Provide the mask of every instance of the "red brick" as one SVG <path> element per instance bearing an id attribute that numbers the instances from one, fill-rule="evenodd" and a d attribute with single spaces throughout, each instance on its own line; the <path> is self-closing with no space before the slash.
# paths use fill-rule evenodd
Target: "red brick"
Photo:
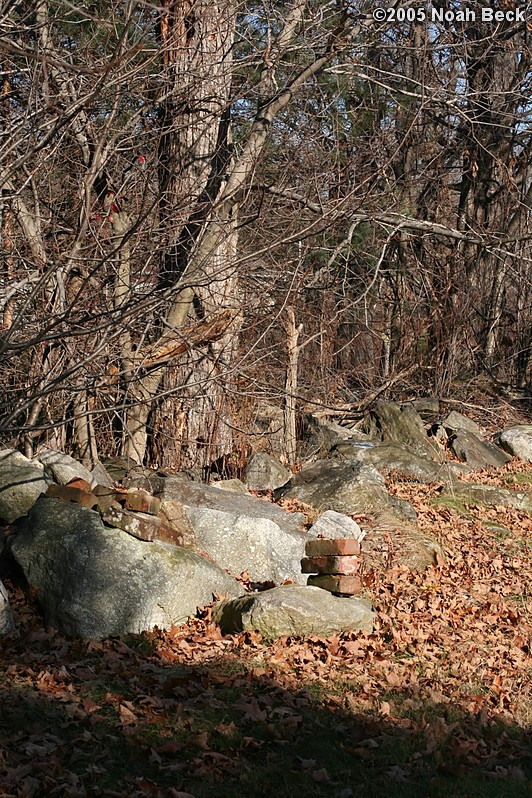
<path id="1" fill-rule="evenodd" d="M 329 592 L 344 595 L 356 595 L 360 594 L 362 586 L 360 578 L 356 576 L 336 575 L 320 575 L 316 576 L 309 576 L 307 580 L 307 585 L 315 586 L 326 590 Z"/>
<path id="2" fill-rule="evenodd" d="M 301 563 L 302 573 L 319 574 L 330 574 L 353 575 L 358 572 L 360 565 L 360 560 L 358 556 L 354 555 L 349 555 L 345 556 L 332 556 L 310 557 L 302 558 Z"/>
<path id="3" fill-rule="evenodd" d="M 305 552 L 306 555 L 312 557 L 341 555 L 339 556 L 352 555 L 359 555 L 361 550 L 359 541 L 355 539 L 338 538 L 336 539 L 318 539 L 306 541 Z"/>
<path id="4" fill-rule="evenodd" d="M 83 479 L 78 477 L 72 479 L 67 483 L 67 487 L 76 488 L 85 492 L 91 492 L 91 487 L 90 483 Z"/>
<path id="5" fill-rule="evenodd" d="M 103 515 L 112 508 L 116 510 L 122 510 L 120 503 L 116 501 L 114 493 L 110 493 L 106 495 L 102 495 L 98 496 L 98 502 L 97 507 L 100 513 Z"/>
<path id="6" fill-rule="evenodd" d="M 91 510 L 97 503 L 97 498 L 92 493 L 73 487 L 61 485 L 57 485 L 53 483 L 47 488 L 46 496 L 54 498 L 58 498 L 64 501 L 77 503 Z"/>
<path id="7" fill-rule="evenodd" d="M 125 501 L 125 508 L 131 510 L 156 516 L 160 512 L 161 503 L 160 499 L 156 498 L 146 491 L 141 489 L 134 490 L 128 490 Z"/>

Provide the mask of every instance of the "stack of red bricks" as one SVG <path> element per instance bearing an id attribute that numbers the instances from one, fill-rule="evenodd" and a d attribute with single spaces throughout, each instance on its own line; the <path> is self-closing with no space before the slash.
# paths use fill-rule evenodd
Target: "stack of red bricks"
<path id="1" fill-rule="evenodd" d="M 141 540 L 150 542 L 156 540 L 169 542 L 183 546 L 183 538 L 179 531 L 169 525 L 167 519 L 161 511 L 161 501 L 142 489 L 127 489 L 117 485 L 110 487 L 98 485 L 92 488 L 84 479 L 72 479 L 67 485 L 50 484 L 46 493 L 47 497 L 75 503 L 99 512 L 104 522 L 115 528 L 120 529 Z"/>
<path id="2" fill-rule="evenodd" d="M 308 585 L 319 587 L 339 596 L 348 596 L 359 595 L 361 591 L 361 580 L 358 575 L 361 560 L 360 556 L 361 552 L 360 542 L 355 539 L 340 538 L 334 539 L 318 539 L 307 541 L 305 548 L 306 557 L 301 560 L 302 573 L 311 574 L 306 581 Z"/>

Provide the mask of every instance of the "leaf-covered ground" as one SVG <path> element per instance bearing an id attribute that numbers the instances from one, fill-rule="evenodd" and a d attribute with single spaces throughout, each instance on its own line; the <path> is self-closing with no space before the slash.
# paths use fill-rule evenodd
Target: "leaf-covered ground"
<path id="1" fill-rule="evenodd" d="M 506 508 L 468 507 L 441 497 L 437 488 L 395 479 L 388 488 L 415 505 L 421 526 L 436 533 L 446 552 L 446 562 L 419 575 L 399 569 L 365 573 L 365 587 L 379 615 L 374 634 L 341 634 L 328 639 L 283 639 L 270 643 L 251 633 L 225 637 L 209 622 L 209 612 L 182 628 L 96 643 L 67 640 L 44 626 L 32 598 L 6 578 L 21 636 L 0 642 L 0 797 L 66 796 L 239 798 L 309 796 L 393 798 L 505 796 L 515 798 L 532 795 L 531 518 L 527 513 Z M 532 483 L 532 466 L 513 462 L 489 478 L 497 484 L 515 488 Z"/>

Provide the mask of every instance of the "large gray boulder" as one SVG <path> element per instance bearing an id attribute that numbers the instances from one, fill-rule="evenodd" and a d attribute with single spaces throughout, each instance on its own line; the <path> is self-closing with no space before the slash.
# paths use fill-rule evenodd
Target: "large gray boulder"
<path id="1" fill-rule="evenodd" d="M 10 449 L 0 450 L 0 519 L 10 524 L 16 520 L 26 515 L 39 496 L 47 490 L 49 482 L 44 472 L 44 468 L 41 463 L 30 460 L 16 450 Z"/>
<path id="2" fill-rule="evenodd" d="M 364 419 L 362 430 L 367 433 L 376 441 L 395 443 L 408 450 L 431 460 L 442 462 L 444 458 L 436 443 L 428 437 L 423 421 L 412 405 L 406 405 L 400 406 L 392 402 L 385 402 L 379 401 Z"/>
<path id="3" fill-rule="evenodd" d="M 15 627 L 7 592 L 2 582 L 0 580 L 0 638 L 1 638 L 11 633 Z"/>
<path id="4" fill-rule="evenodd" d="M 176 506 L 181 505 L 191 524 L 194 538 L 193 545 L 213 558 L 219 565 L 236 576 L 246 570 L 254 582 L 271 581 L 279 583 L 289 579 L 302 582 L 304 578 L 300 571 L 300 562 L 308 535 L 303 529 L 305 518 L 302 513 L 290 513 L 270 502 L 251 495 L 234 493 L 207 485 L 176 478 L 168 477 L 161 483 L 159 495 L 162 501 L 162 511 L 170 517 L 175 514 Z"/>
<path id="5" fill-rule="evenodd" d="M 286 484 L 292 476 L 292 472 L 287 468 L 278 460 L 266 452 L 257 452 L 250 460 L 244 471 L 244 481 L 247 487 L 252 490 L 274 490 Z"/>
<path id="6" fill-rule="evenodd" d="M 234 596 L 242 594 L 241 586 L 213 563 L 188 550 L 165 543 L 149 543 L 136 539 L 122 531 L 104 526 L 100 516 L 97 512 L 56 499 L 40 498 L 32 509 L 21 530 L 15 535 L 12 545 L 12 553 L 22 568 L 30 585 L 35 588 L 47 623 L 67 635 L 87 639 L 100 639 L 108 636 L 142 632 L 154 627 L 165 628 L 183 623 L 201 607 L 211 602 L 214 594 Z"/>
<path id="7" fill-rule="evenodd" d="M 516 456 L 525 461 L 532 462 L 532 425 L 519 425 L 503 431 L 496 437 L 496 441 L 501 448 L 511 456 Z"/>
<path id="8" fill-rule="evenodd" d="M 83 479 L 90 484 L 92 483 L 92 474 L 85 466 L 70 456 L 61 452 L 52 449 L 46 448 L 38 452 L 33 461 L 41 463 L 44 467 L 45 473 L 55 482 L 62 485 L 66 485 L 70 481 L 77 478 Z"/>
<path id="9" fill-rule="evenodd" d="M 472 432 L 464 430 L 458 430 L 450 440 L 450 447 L 456 457 L 474 468 L 483 468 L 500 467 L 506 464 L 512 458 L 494 444 L 480 438 Z"/>
<path id="10" fill-rule="evenodd" d="M 382 509 L 386 507 L 410 518 L 415 518 L 415 513 L 408 504 L 392 497 L 387 493 L 384 478 L 374 466 L 351 460 L 343 462 L 332 459 L 316 461 L 308 465 L 295 475 L 287 485 L 275 492 L 277 498 L 294 498 L 320 511 L 331 510 L 347 514 L 369 512 L 376 508 Z"/>
<path id="11" fill-rule="evenodd" d="M 346 630 L 361 630 L 372 633 L 374 615 L 369 600 L 361 598 L 339 598 L 317 587 L 289 585 L 220 602 L 215 606 L 212 617 L 215 622 L 219 624 L 223 633 L 230 633 L 244 631 L 259 631 L 266 639 L 274 639 L 284 635 L 305 636 L 326 636 Z"/>
<path id="12" fill-rule="evenodd" d="M 388 474 L 392 471 L 398 471 L 417 481 L 429 483 L 434 482 L 452 483 L 454 472 L 453 464 L 449 462 L 438 463 L 406 448 L 393 443 L 382 443 L 370 448 L 362 448 L 350 445 L 346 442 L 338 444 L 331 450 L 331 457 L 342 460 L 352 460 L 371 465 Z"/>

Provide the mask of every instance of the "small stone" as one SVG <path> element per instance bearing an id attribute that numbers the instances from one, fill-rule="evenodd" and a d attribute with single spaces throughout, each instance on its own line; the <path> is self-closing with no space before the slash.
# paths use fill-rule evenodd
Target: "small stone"
<path id="1" fill-rule="evenodd" d="M 264 452 L 257 452 L 251 459 L 244 471 L 244 481 L 247 487 L 253 490 L 274 490 L 283 486 L 292 478 L 292 472 L 283 465 L 275 458 Z"/>
<path id="2" fill-rule="evenodd" d="M 362 540 L 364 535 L 359 526 L 350 516 L 332 510 L 328 510 L 321 514 L 317 521 L 313 524 L 309 530 L 309 534 L 314 537 L 321 537 L 329 539 L 338 538 L 353 538 L 358 540 Z"/>
<path id="3" fill-rule="evenodd" d="M 53 449 L 43 448 L 35 457 L 33 462 L 38 462 L 42 464 L 47 475 L 54 481 L 59 484 L 64 485 L 68 484 L 72 479 L 80 478 L 90 485 L 93 480 L 91 473 L 85 466 L 70 456 L 62 452 Z"/>
<path id="4" fill-rule="evenodd" d="M 359 540 L 344 538 L 337 538 L 335 539 L 318 539 L 307 541 L 305 545 L 305 554 L 310 557 L 329 556 L 360 555 L 361 549 Z"/>

